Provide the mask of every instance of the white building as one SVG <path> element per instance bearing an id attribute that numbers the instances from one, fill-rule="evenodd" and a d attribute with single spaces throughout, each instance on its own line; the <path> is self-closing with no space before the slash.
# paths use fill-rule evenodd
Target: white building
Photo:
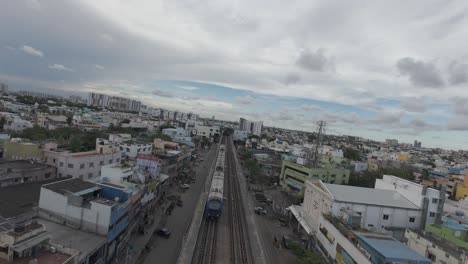
<path id="1" fill-rule="evenodd" d="M 107 144 L 101 144 L 102 142 L 97 139 L 96 150 L 92 151 L 71 153 L 73 152 L 56 149 L 56 144 L 49 144 L 44 150 L 44 155 L 45 163 L 57 168 L 57 177 L 68 177 L 86 179 L 96 178 L 100 176 L 101 167 L 105 165 L 111 164 L 116 162 L 120 162 L 122 155 L 114 146 Z"/>
<path id="2" fill-rule="evenodd" d="M 4 124 L 3 128 L 6 132 L 8 130 L 15 131 L 22 131 L 25 129 L 34 127 L 33 126 L 33 125 L 30 121 L 21 119 L 19 116 L 14 116 L 13 118 L 9 120 L 7 118 L 7 122 Z"/>
<path id="3" fill-rule="evenodd" d="M 263 125 L 263 121 L 257 121 L 259 122 L 252 121 L 242 118 L 240 118 L 239 123 L 239 130 L 246 131 L 248 131 L 255 135 L 260 136 L 261 136 Z"/>
<path id="4" fill-rule="evenodd" d="M 120 150 L 122 153 L 122 157 L 125 158 L 129 158 L 134 159 L 136 158 L 138 154 L 151 154 L 153 149 L 153 144 L 151 143 L 123 143 L 119 145 Z"/>
<path id="5" fill-rule="evenodd" d="M 238 140 L 245 141 L 248 137 L 250 134 L 250 132 L 248 131 L 236 130 L 235 129 L 233 133 L 232 137 L 233 135 L 233 140 Z"/>
<path id="6" fill-rule="evenodd" d="M 355 162 L 354 165 L 354 170 L 355 172 L 359 172 L 366 171 L 368 168 L 368 164 L 364 162 Z"/>
<path id="7" fill-rule="evenodd" d="M 217 126 L 207 126 L 197 125 L 194 130 L 193 133 L 198 136 L 205 137 L 213 137 L 220 134 L 220 128 Z"/>
<path id="8" fill-rule="evenodd" d="M 388 190 L 396 191 L 402 196 L 409 200 L 412 203 L 418 206 L 420 209 L 427 208 L 426 217 L 421 219 L 426 222 L 421 223 L 423 227 L 427 224 L 434 224 L 437 217 L 441 217 L 443 210 L 445 199 L 443 192 L 441 197 L 441 191 L 431 188 L 426 188 L 422 185 L 413 182 L 394 176 L 388 175 L 384 175 L 382 179 L 376 179 L 375 189 Z"/>
<path id="9" fill-rule="evenodd" d="M 395 191 L 391 190 L 384 190 L 324 183 L 321 181 L 311 182 L 306 180 L 306 188 L 304 196 L 304 210 L 311 218 L 318 219 L 324 213 L 330 213 L 335 216 L 341 218 L 345 218 L 349 225 L 357 225 L 370 230 L 381 231 L 386 227 L 415 228 L 419 228 L 421 223 L 421 209 L 406 198 Z"/>

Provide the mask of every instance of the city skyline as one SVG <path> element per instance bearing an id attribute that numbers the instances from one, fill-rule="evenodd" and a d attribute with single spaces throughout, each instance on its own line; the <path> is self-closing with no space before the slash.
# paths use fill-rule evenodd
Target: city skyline
<path id="1" fill-rule="evenodd" d="M 234 121 L 241 117 L 263 121 L 266 125 L 314 132 L 316 120 L 327 120 L 329 133 L 355 135 L 382 141 L 386 138 L 397 138 L 401 142 L 423 141 L 423 146 L 464 149 L 468 142 L 465 135 L 468 128 L 468 92 L 465 88 L 468 80 L 468 56 L 463 45 L 468 36 L 463 30 L 468 4 L 440 1 L 378 4 L 366 1 L 350 4 L 311 3 L 307 1 L 290 3 L 269 3 L 266 11 L 262 4 L 238 4 L 232 3 L 202 4 L 189 1 L 163 4 L 151 1 L 129 6 L 125 3 L 115 3 L 111 8 L 108 1 L 85 1 L 70 3 L 47 1 L 16 1 L 2 4 L 0 27 L 3 33 L 0 43 L 0 82 L 5 82 L 12 88 L 35 90 L 59 89 L 69 93 L 99 92 L 126 96 L 153 105 L 180 109 Z M 28 17 L 32 23 L 24 24 L 23 17 Z"/>

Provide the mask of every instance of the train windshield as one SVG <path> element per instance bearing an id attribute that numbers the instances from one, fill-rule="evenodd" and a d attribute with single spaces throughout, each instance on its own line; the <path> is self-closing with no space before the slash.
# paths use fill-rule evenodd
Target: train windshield
<path id="1" fill-rule="evenodd" d="M 220 209 L 221 205 L 222 204 L 218 201 L 211 201 L 209 204 L 209 209 L 213 210 L 217 210 Z"/>

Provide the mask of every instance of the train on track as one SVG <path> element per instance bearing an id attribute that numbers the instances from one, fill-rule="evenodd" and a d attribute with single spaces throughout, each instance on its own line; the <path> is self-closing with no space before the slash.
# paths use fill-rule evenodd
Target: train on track
<path id="1" fill-rule="evenodd" d="M 223 205 L 223 201 L 224 195 L 223 197 L 224 185 L 224 177 L 226 154 L 226 145 L 220 144 L 219 150 L 216 162 L 215 169 L 212 180 L 208 197 L 206 204 L 206 214 L 208 218 L 212 218 L 216 219 L 220 217 L 222 213 Z"/>

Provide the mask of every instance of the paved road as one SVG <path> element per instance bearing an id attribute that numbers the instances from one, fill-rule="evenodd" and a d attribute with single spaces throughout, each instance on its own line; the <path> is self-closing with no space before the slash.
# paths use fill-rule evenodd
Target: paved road
<path id="1" fill-rule="evenodd" d="M 209 167 L 215 157 L 216 151 L 216 145 L 213 145 L 208 153 L 199 153 L 199 157 L 203 157 L 206 159 L 197 167 L 195 167 L 197 178 L 196 183 L 192 184 L 191 185 L 190 189 L 181 194 L 184 205 L 182 208 L 176 207 L 168 218 L 166 226 L 172 231 L 171 237 L 167 239 L 159 237 L 156 238 L 153 244 L 153 248 L 144 261 L 145 264 L 150 264 L 159 263 L 163 264 L 167 263 L 169 264 L 176 263 L 181 249 L 182 241 L 183 237 L 189 226 L 197 203 L 204 186 L 205 180 L 210 168 Z"/>

